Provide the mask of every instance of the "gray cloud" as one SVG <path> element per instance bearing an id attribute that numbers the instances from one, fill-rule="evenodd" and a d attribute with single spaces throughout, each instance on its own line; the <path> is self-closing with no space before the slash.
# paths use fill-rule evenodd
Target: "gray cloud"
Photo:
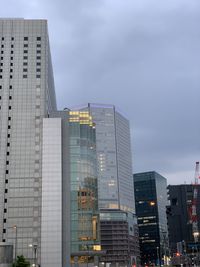
<path id="1" fill-rule="evenodd" d="M 156 170 L 165 175 L 169 179 L 169 183 L 175 183 L 186 181 L 190 182 L 193 177 L 194 162 L 200 159 L 200 128 L 199 124 L 200 74 L 200 4 L 198 0 L 170 0 L 166 1 L 152 0 L 103 0 L 99 1 L 89 0 L 61 0 L 57 1 L 49 0 L 12 1 L 7 0 L 0 12 L 1 17 L 47 18 L 49 22 L 49 27 L 58 104 L 60 108 L 75 106 L 83 103 L 92 102 L 113 103 L 123 112 L 130 121 L 132 132 L 133 154 L 133 168 L 135 172 L 150 170 Z"/>

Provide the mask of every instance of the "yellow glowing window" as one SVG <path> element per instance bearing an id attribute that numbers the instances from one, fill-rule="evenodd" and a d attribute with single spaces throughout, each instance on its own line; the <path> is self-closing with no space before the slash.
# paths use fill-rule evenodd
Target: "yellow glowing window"
<path id="1" fill-rule="evenodd" d="M 98 251 L 102 250 L 101 249 L 101 245 L 94 245 L 93 248 L 93 250 Z"/>

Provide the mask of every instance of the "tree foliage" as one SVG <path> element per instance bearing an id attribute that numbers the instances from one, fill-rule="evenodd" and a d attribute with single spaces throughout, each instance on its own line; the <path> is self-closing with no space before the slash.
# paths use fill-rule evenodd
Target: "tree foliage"
<path id="1" fill-rule="evenodd" d="M 30 265 L 29 260 L 28 262 L 22 254 L 21 256 L 17 256 L 17 260 L 13 263 L 13 267 L 30 267 Z"/>

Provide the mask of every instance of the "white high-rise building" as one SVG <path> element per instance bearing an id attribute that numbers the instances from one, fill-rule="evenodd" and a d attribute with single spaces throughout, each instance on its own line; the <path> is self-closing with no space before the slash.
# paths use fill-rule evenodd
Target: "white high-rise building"
<path id="1" fill-rule="evenodd" d="M 52 111 L 56 110 L 56 105 L 53 76 L 47 26 L 47 20 L 0 19 L 0 237 L 1 241 L 15 244 L 14 251 L 19 255 L 23 254 L 27 258 L 32 261 L 34 257 L 33 246 L 37 249 L 37 258 L 39 264 L 40 262 L 41 226 L 41 205 L 42 163 L 42 119 L 48 115 Z"/>

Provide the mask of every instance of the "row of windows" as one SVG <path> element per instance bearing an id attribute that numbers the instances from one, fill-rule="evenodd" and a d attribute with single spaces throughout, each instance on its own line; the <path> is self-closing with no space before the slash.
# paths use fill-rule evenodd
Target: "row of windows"
<path id="1" fill-rule="evenodd" d="M 23 59 L 24 60 L 28 60 L 28 56 L 24 56 Z M 41 60 L 41 56 L 37 56 L 36 58 L 37 60 Z M 2 62 L 4 58 L 2 56 L 1 58 L 0 58 Z M 10 60 L 13 60 L 13 57 L 10 57 Z"/>
<path id="2" fill-rule="evenodd" d="M 11 86 L 10 84 L 9 89 L 12 89 L 12 85 Z M 0 89 L 2 89 L 2 85 L 0 85 Z"/>
<path id="3" fill-rule="evenodd" d="M 24 37 L 24 41 L 28 41 L 29 38 L 26 36 Z M 36 37 L 37 42 L 38 41 L 41 41 L 41 37 Z M 3 41 L 6 39 L 3 37 L 0 39 Z M 11 40 L 14 41 L 14 37 L 11 37 Z"/>
<path id="4" fill-rule="evenodd" d="M 41 71 L 41 69 L 37 68 L 36 71 L 38 73 L 42 72 Z M 23 73 L 28 72 L 28 70 L 24 68 L 23 71 Z M 36 74 L 36 78 L 40 78 L 41 76 L 38 74 Z M 27 77 L 26 73 L 24 76 L 23 74 L 23 78 L 27 78 Z M 14 72 L 13 71 L 13 69 L 10 69 L 10 73 Z M 4 78 L 2 77 L 4 76 L 0 75 L 0 79 Z M 10 75 L 10 79 L 14 78 L 12 77 L 14 76 Z M 0 74 L 2 71 L 2 69 L 0 69 Z"/>
<path id="5" fill-rule="evenodd" d="M 23 68 L 23 72 L 28 72 L 28 69 L 27 68 Z M 37 67 L 36 72 L 40 72 L 42 70 L 38 68 Z"/>
<path id="6" fill-rule="evenodd" d="M 28 48 L 28 44 L 26 42 L 24 45 L 24 48 Z M 41 44 L 37 44 L 36 46 L 37 48 L 41 48 Z M 14 48 L 14 46 L 15 45 L 11 44 L 11 48 Z M 2 43 L 1 48 L 4 48 L 4 44 L 3 45 Z"/>
<path id="7" fill-rule="evenodd" d="M 38 54 L 41 54 L 41 50 L 36 50 L 37 55 Z M 24 54 L 28 54 L 28 50 L 24 50 L 23 52 Z M 4 54 L 4 50 L 1 50 L 1 54 Z M 14 54 L 14 52 L 15 51 L 11 50 L 11 54 Z"/>

